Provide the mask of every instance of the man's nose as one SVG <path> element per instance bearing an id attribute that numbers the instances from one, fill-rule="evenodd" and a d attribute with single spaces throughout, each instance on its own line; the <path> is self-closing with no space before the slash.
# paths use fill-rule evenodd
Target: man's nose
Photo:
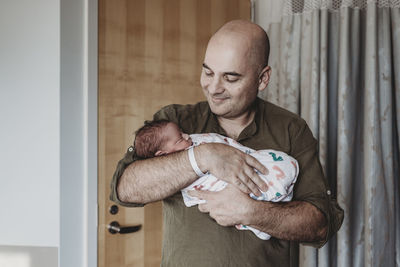
<path id="1" fill-rule="evenodd" d="M 210 94 L 218 94 L 223 92 L 224 90 L 224 88 L 221 79 L 218 77 L 214 76 L 212 80 L 211 79 L 210 83 L 208 87 L 208 90 Z"/>

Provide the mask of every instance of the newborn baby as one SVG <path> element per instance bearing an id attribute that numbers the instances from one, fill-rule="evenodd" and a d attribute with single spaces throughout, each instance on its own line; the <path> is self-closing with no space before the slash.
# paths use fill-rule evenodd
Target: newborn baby
<path id="1" fill-rule="evenodd" d="M 292 199 L 294 184 L 297 178 L 299 170 L 298 164 L 295 159 L 283 152 L 272 150 L 254 150 L 244 146 L 232 139 L 215 133 L 197 134 L 190 135 L 183 133 L 177 124 L 166 120 L 160 120 L 147 123 L 136 132 L 136 136 L 134 144 L 136 153 L 139 157 L 146 158 L 163 155 L 191 148 L 191 147 L 206 143 L 220 143 L 232 146 L 256 158 L 262 164 L 268 168 L 270 174 L 264 175 L 255 170 L 260 177 L 268 184 L 268 190 L 264 192 L 258 197 L 253 194 L 249 194 L 253 199 L 273 202 L 288 201 Z M 227 183 L 221 180 L 209 173 L 205 174 L 198 170 L 200 177 L 190 185 L 181 190 L 184 202 L 187 207 L 193 206 L 197 204 L 204 203 L 205 201 L 189 195 L 188 191 L 197 189 L 200 190 L 219 191 L 226 187 Z M 240 230 L 250 230 L 263 240 L 269 239 L 270 235 L 254 228 L 243 225 L 237 225 L 236 228 Z"/>

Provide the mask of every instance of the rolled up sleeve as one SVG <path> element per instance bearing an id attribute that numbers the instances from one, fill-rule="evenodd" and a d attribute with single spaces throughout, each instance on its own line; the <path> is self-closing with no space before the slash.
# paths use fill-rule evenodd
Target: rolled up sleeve
<path id="1" fill-rule="evenodd" d="M 111 182 L 111 187 L 110 200 L 118 204 L 119 205 L 129 207 L 141 207 L 145 206 L 143 204 L 133 203 L 129 203 L 121 201 L 118 196 L 117 188 L 119 180 L 127 166 L 134 162 L 135 161 L 140 159 L 135 155 L 135 150 L 133 146 L 130 146 L 127 151 L 125 155 L 118 163 Z"/>
<path id="2" fill-rule="evenodd" d="M 119 181 L 123 173 L 128 166 L 132 163 L 138 160 L 143 160 L 136 155 L 134 146 L 130 146 L 127 150 L 125 155 L 118 163 L 111 182 L 111 187 L 110 200 L 122 206 L 131 207 L 143 207 L 145 204 L 134 203 L 130 203 L 124 202 L 119 199 L 117 189 Z M 153 120 L 159 120 L 164 119 L 176 122 L 177 121 L 176 116 L 175 105 L 170 105 L 163 108 L 153 115 Z"/>

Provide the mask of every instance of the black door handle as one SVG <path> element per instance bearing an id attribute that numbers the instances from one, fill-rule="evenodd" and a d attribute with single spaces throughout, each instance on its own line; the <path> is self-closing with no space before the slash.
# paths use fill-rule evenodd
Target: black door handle
<path id="1" fill-rule="evenodd" d="M 118 234 L 116 233 L 124 234 L 136 232 L 140 230 L 142 226 L 143 225 L 139 225 L 131 226 L 121 227 L 117 221 L 113 221 L 107 226 L 108 230 L 111 234 Z"/>

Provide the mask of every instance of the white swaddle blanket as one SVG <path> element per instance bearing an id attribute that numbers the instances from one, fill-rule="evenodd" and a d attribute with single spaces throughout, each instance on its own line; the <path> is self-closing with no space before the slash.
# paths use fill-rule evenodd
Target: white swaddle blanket
<path id="1" fill-rule="evenodd" d="M 277 202 L 284 201 L 291 201 L 293 194 L 293 188 L 299 172 L 298 162 L 292 157 L 283 152 L 268 149 L 257 151 L 242 145 L 233 139 L 214 133 L 206 134 L 194 134 L 190 135 L 195 146 L 205 143 L 223 143 L 234 147 L 256 158 L 262 164 L 267 167 L 269 171 L 269 175 L 263 175 L 256 170 L 259 175 L 267 184 L 269 188 L 266 192 L 262 192 L 260 197 L 250 194 L 252 198 L 257 200 Z M 181 190 L 184 202 L 187 208 L 198 204 L 205 203 L 205 201 L 189 195 L 188 191 L 196 189 L 214 191 L 219 191 L 225 188 L 227 183 L 221 180 L 209 173 L 207 173 L 185 188 Z M 266 240 L 270 239 L 270 235 L 248 226 L 243 225 L 239 225 L 235 227 L 240 230 L 249 230 L 256 234 L 261 239 Z"/>

